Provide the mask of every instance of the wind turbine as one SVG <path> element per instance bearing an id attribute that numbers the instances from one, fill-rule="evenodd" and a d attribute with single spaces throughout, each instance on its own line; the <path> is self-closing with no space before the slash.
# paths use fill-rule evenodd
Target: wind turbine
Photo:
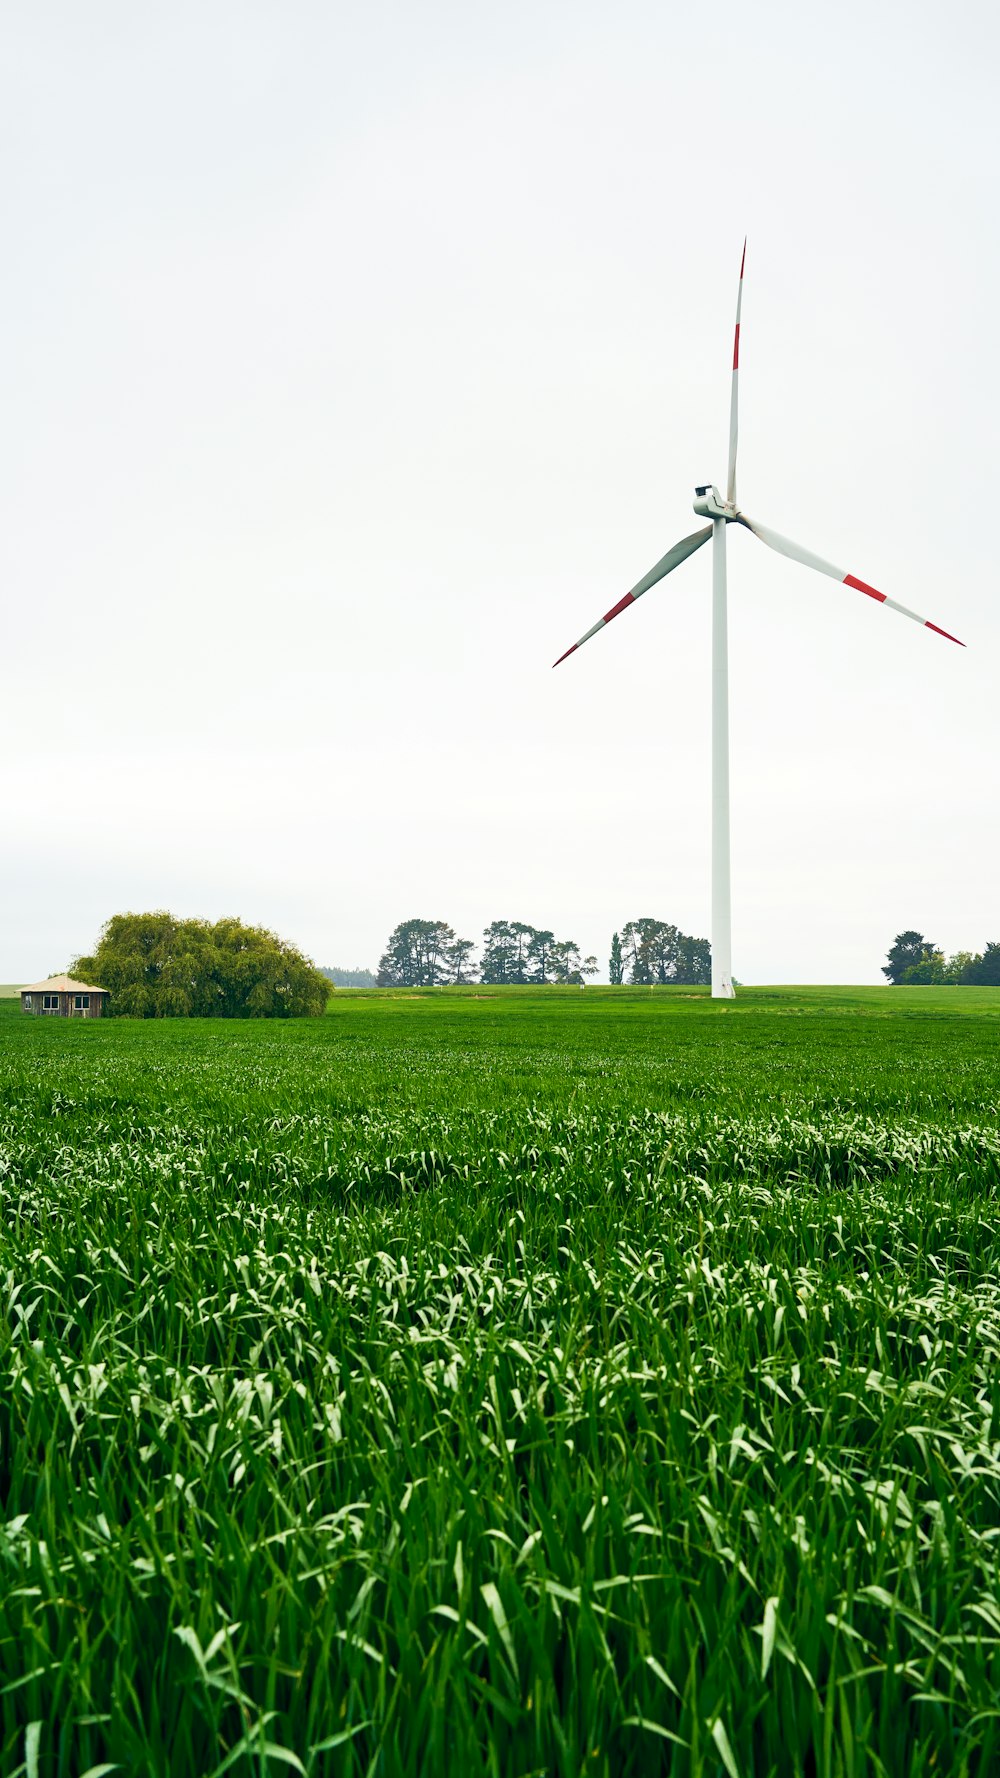
<path id="1" fill-rule="evenodd" d="M 726 529 L 731 522 L 742 525 L 773 550 L 833 578 L 961 646 L 966 646 L 942 628 L 888 597 L 873 586 L 752 519 L 736 504 L 740 322 L 746 247 L 744 242 L 738 290 L 732 375 L 728 474 L 725 500 L 711 483 L 695 487 L 694 512 L 712 521 L 674 545 L 646 575 L 553 664 L 557 666 L 709 540 L 713 542 L 712 710 L 712 998 L 732 998 L 729 779 Z"/>

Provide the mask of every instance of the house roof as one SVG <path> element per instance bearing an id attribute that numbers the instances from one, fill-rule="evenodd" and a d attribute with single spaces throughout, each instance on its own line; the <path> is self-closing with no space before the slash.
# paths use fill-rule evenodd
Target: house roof
<path id="1" fill-rule="evenodd" d="M 107 993 L 108 990 L 83 983 L 64 974 L 23 987 L 21 993 L 53 992 L 88 993 Z"/>

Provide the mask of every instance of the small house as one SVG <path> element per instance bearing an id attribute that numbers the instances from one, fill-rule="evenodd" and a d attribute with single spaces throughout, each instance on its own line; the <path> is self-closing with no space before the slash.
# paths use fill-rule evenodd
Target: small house
<path id="1" fill-rule="evenodd" d="M 36 1015 L 78 1018 L 96 1018 L 102 1016 L 108 996 L 107 990 L 77 981 L 65 974 L 20 989 L 22 1010 Z"/>

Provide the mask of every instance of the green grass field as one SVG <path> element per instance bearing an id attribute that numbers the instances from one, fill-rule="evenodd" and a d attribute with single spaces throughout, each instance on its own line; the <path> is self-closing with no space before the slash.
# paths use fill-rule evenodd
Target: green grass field
<path id="1" fill-rule="evenodd" d="M 671 1774 L 726 1778 L 924 1778 L 1000 1771 L 1000 991 L 760 989 L 714 1004 L 701 991 L 588 990 L 335 995 L 326 1020 L 283 1024 L 43 1021 L 0 1007 L 0 1769 L 6 1777 L 264 1774 L 524 1778 Z"/>

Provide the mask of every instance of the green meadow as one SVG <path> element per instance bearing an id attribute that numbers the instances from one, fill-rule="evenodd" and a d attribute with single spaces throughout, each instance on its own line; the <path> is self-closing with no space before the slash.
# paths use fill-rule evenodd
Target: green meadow
<path id="1" fill-rule="evenodd" d="M 0 1004 L 0 1770 L 9 1778 L 307 1773 L 314 1778 L 646 1778 L 924 1778 L 1000 1771 L 1000 990 L 760 988 L 714 1004 L 703 990 L 585 989 L 336 992 L 326 1019 L 286 1023 L 35 1020 Z"/>

